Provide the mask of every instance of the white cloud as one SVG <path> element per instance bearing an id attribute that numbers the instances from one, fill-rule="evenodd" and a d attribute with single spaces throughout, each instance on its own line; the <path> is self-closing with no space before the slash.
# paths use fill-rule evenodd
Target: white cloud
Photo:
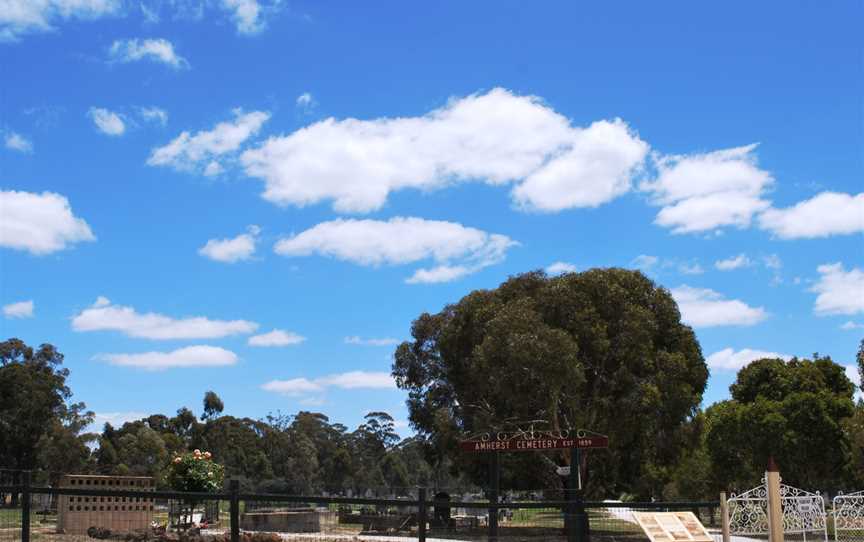
<path id="1" fill-rule="evenodd" d="M 631 265 L 636 268 L 644 271 L 648 271 L 655 267 L 659 262 L 659 258 L 655 256 L 642 254 L 638 256 L 631 261 Z"/>
<path id="2" fill-rule="evenodd" d="M 841 329 L 847 331 L 859 329 L 864 329 L 864 323 L 857 323 L 853 321 L 848 321 L 840 326 Z"/>
<path id="3" fill-rule="evenodd" d="M 145 39 L 141 39 L 115 40 L 109 49 L 109 55 L 113 61 L 126 63 L 147 60 L 165 64 L 175 69 L 188 68 L 190 63 L 184 58 L 177 54 L 172 43 L 164 39 Z"/>
<path id="4" fill-rule="evenodd" d="M 194 345 L 167 352 L 159 352 L 155 351 L 133 354 L 98 354 L 94 359 L 107 362 L 113 365 L 135 367 L 147 370 L 162 370 L 171 368 L 210 367 L 234 365 L 238 359 L 236 354 L 223 348 L 205 345 Z"/>
<path id="5" fill-rule="evenodd" d="M 261 386 L 262 390 L 288 395 L 290 396 L 323 391 L 323 386 L 316 383 L 305 378 L 296 378 L 287 380 L 274 380 L 266 383 Z"/>
<path id="6" fill-rule="evenodd" d="M 109 423 L 116 428 L 122 427 L 123 424 L 147 418 L 150 414 L 142 412 L 131 411 L 127 412 L 114 412 L 94 413 L 94 422 L 86 431 L 100 433 L 105 423 Z"/>
<path id="7" fill-rule="evenodd" d="M 345 337 L 344 342 L 347 344 L 374 346 L 388 346 L 400 343 L 399 339 L 393 338 L 362 338 L 359 336 L 351 336 Z"/>
<path id="8" fill-rule="evenodd" d="M 842 263 L 820 265 L 817 269 L 820 275 L 819 279 L 810 290 L 818 294 L 814 309 L 816 314 L 821 316 L 828 315 L 852 315 L 864 312 L 864 271 L 858 268 L 854 268 L 847 272 Z"/>
<path id="9" fill-rule="evenodd" d="M 274 347 L 300 344 L 306 340 L 306 338 L 293 332 L 276 329 L 267 333 L 251 336 L 248 340 L 249 346 L 266 347 Z"/>
<path id="10" fill-rule="evenodd" d="M 467 267 L 463 265 L 441 265 L 431 268 L 425 268 L 417 269 L 405 282 L 409 284 L 433 284 L 451 282 L 469 275 L 486 266 L 474 267 Z"/>
<path id="11" fill-rule="evenodd" d="M 315 380 L 323 386 L 334 387 L 342 389 L 395 389 L 396 385 L 390 372 L 378 372 L 353 371 L 344 373 L 331 375 Z"/>
<path id="12" fill-rule="evenodd" d="M 677 264 L 677 268 L 680 273 L 687 275 L 696 275 L 703 274 L 704 270 L 701 265 L 697 262 L 693 263 L 687 262 L 682 262 Z"/>
<path id="13" fill-rule="evenodd" d="M 794 206 L 782 209 L 768 209 L 759 216 L 760 227 L 783 239 L 820 238 L 837 235 L 858 233 L 864 231 L 864 192 L 856 195 L 832 192 L 823 192 L 810 199 L 800 202 Z"/>
<path id="14" fill-rule="evenodd" d="M 7 149 L 17 151 L 22 153 L 29 154 L 33 152 L 33 146 L 32 142 L 21 135 L 13 131 L 6 131 L 4 135 L 4 145 Z"/>
<path id="15" fill-rule="evenodd" d="M 762 257 L 763 264 L 768 268 L 776 271 L 782 268 L 782 261 L 777 254 L 772 254 Z"/>
<path id="16" fill-rule="evenodd" d="M 313 97 L 310 92 L 305 92 L 297 97 L 296 102 L 297 106 L 303 109 L 307 109 L 315 105 L 315 101 Z"/>
<path id="17" fill-rule="evenodd" d="M 860 389 L 862 385 L 861 379 L 858 367 L 855 365 L 845 365 L 844 370 L 847 377 L 854 385 Z M 861 393 L 859 391 L 858 396 L 861 397 Z"/>
<path id="18" fill-rule="evenodd" d="M 338 212 L 368 212 L 381 208 L 391 192 L 408 188 L 431 190 L 461 182 L 480 181 L 494 185 L 517 183 L 511 197 L 521 209 L 554 212 L 569 208 L 598 206 L 630 190 L 631 178 L 641 167 L 649 147 L 620 120 L 596 122 L 586 128 L 575 127 L 536 97 L 516 95 L 500 87 L 485 94 L 451 100 L 446 106 L 418 117 L 337 120 L 332 118 L 312 124 L 286 136 L 272 137 L 258 147 L 244 152 L 241 158 L 248 175 L 265 180 L 264 198 L 276 204 L 302 206 L 330 200 Z"/>
<path id="19" fill-rule="evenodd" d="M 433 269 L 418 269 L 408 282 L 438 282 L 457 278 L 502 261 L 508 249 L 518 243 L 503 235 L 491 234 L 456 223 L 408 217 L 395 217 L 388 221 L 341 219 L 321 223 L 292 237 L 281 239 L 274 247 L 275 252 L 284 256 L 305 256 L 317 254 L 366 266 L 395 265 L 407 264 L 429 259 L 439 264 Z"/>
<path id="20" fill-rule="evenodd" d="M 556 275 L 566 273 L 572 273 L 577 271 L 577 267 L 573 264 L 566 262 L 561 261 L 557 261 L 550 265 L 546 268 L 546 272 L 551 275 Z"/>
<path id="21" fill-rule="evenodd" d="M 0 41 L 16 41 L 24 34 L 54 30 L 54 24 L 59 21 L 69 19 L 92 20 L 115 13 L 120 10 L 120 0 L 1 0 L 0 5 Z"/>
<path id="22" fill-rule="evenodd" d="M 250 259 L 256 250 L 257 237 L 260 232 L 260 227 L 252 225 L 247 228 L 247 233 L 245 233 L 233 238 L 213 239 L 208 240 L 206 244 L 198 250 L 199 254 L 215 261 L 230 263 L 234 263 L 238 261 Z"/>
<path id="23" fill-rule="evenodd" d="M 722 294 L 707 288 L 697 288 L 683 285 L 670 291 L 672 295 L 678 304 L 684 322 L 694 327 L 699 328 L 722 326 L 748 326 L 756 324 L 767 318 L 767 314 L 763 307 L 751 307 L 742 301 L 726 299 Z"/>
<path id="24" fill-rule="evenodd" d="M 856 386 L 858 390 L 855 394 L 855 397 L 859 400 L 864 400 L 864 391 L 862 388 L 861 376 L 858 369 L 857 365 L 845 365 L 844 368 L 847 378 Z"/>
<path id="25" fill-rule="evenodd" d="M 18 250 L 25 250 L 36 255 L 43 255 L 64 249 L 78 242 L 96 240 L 87 223 L 74 215 L 67 199 L 62 195 L 50 192 L 44 192 L 40 194 L 20 191 L 0 191 L 0 246 Z"/>
<path id="26" fill-rule="evenodd" d="M 742 253 L 741 254 L 725 259 L 716 261 L 714 265 L 716 269 L 723 271 L 729 271 L 745 267 L 752 265 L 752 262 L 746 254 Z"/>
<path id="27" fill-rule="evenodd" d="M 726 348 L 708 356 L 706 361 L 709 367 L 713 369 L 731 371 L 737 371 L 744 367 L 753 361 L 760 359 L 782 359 L 786 362 L 793 357 L 789 355 L 746 348 L 736 351 L 731 348 Z"/>
<path id="28" fill-rule="evenodd" d="M 225 337 L 232 335 L 253 333 L 259 324 L 243 320 L 212 320 L 205 317 L 192 317 L 177 319 L 156 313 L 139 313 L 133 308 L 113 304 L 107 299 L 100 296 L 94 304 L 72 318 L 72 329 L 79 332 L 111 330 L 121 332 L 130 337 L 153 339 L 208 339 Z"/>
<path id="29" fill-rule="evenodd" d="M 233 109 L 235 117 L 233 121 L 221 122 L 210 131 L 199 131 L 192 136 L 188 131 L 184 131 L 167 145 L 153 149 L 146 163 L 152 166 L 168 166 L 180 171 L 193 171 L 201 168 L 202 164 L 207 163 L 204 173 L 210 175 L 222 172 L 222 167 L 216 159 L 237 151 L 246 140 L 258 133 L 261 127 L 270 117 L 270 113 L 258 111 L 244 113 L 242 109 Z"/>
<path id="30" fill-rule="evenodd" d="M 14 318 L 30 318 L 34 316 L 34 302 L 30 300 L 3 305 L 2 309 L 4 316 L 9 319 Z"/>
<path id="31" fill-rule="evenodd" d="M 658 175 L 655 180 L 643 183 L 641 188 L 651 192 L 655 203 L 662 206 L 654 222 L 662 226 L 672 228 L 673 233 L 687 233 L 708 231 L 729 226 L 744 228 L 749 226 L 754 215 L 768 208 L 770 203 L 762 198 L 763 193 L 774 183 L 770 173 L 757 167 L 753 145 L 699 154 L 661 157 L 656 160 Z"/>
<path id="32" fill-rule="evenodd" d="M 154 106 L 149 107 L 142 107 L 138 109 L 139 114 L 144 121 L 156 123 L 162 126 L 166 126 L 168 119 L 168 113 L 164 110 Z"/>
<path id="33" fill-rule="evenodd" d="M 319 393 L 330 387 L 335 387 L 341 389 L 395 389 L 396 385 L 390 373 L 386 372 L 351 371 L 344 373 L 329 375 L 312 380 L 305 378 L 298 378 L 286 380 L 275 380 L 265 383 L 260 387 L 264 390 L 294 396 L 311 393 Z"/>
<path id="34" fill-rule="evenodd" d="M 223 8 L 233 12 L 233 17 L 238 32 L 242 34 L 254 34 L 260 32 L 264 27 L 264 22 L 261 16 L 262 9 L 257 0 L 222 0 L 222 4 Z"/>
<path id="35" fill-rule="evenodd" d="M 125 123 L 121 115 L 106 109 L 102 108 L 91 107 L 88 114 L 96 126 L 98 130 L 107 135 L 114 136 L 119 136 L 125 133 L 126 128 Z"/>

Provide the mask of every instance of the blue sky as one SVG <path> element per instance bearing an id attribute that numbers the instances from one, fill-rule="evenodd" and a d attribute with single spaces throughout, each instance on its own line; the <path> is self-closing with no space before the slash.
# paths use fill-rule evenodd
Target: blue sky
<path id="1" fill-rule="evenodd" d="M 404 421 L 404 397 L 387 377 L 394 342 L 408 338 L 411 320 L 424 311 L 435 312 L 476 288 L 492 288 L 514 273 L 553 266 L 549 272 L 605 266 L 638 267 L 675 294 L 713 369 L 705 404 L 725 398 L 737 368 L 761 353 L 807 356 L 817 351 L 851 366 L 864 324 L 862 110 L 862 2 L 723 3 L 549 2 L 336 3 L 251 0 L 5 0 L 0 3 L 0 64 L 3 68 L 0 170 L 0 295 L 2 335 L 31 343 L 52 342 L 66 354 L 74 394 L 107 421 L 190 406 L 198 412 L 204 391 L 215 389 L 232 415 L 260 417 L 271 411 L 319 410 L 352 426 L 369 410 L 385 410 Z"/>

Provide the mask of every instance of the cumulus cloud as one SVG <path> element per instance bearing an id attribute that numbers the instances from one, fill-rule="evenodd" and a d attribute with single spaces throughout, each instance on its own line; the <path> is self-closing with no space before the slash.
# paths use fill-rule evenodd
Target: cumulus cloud
<path id="1" fill-rule="evenodd" d="M 833 192 L 823 192 L 810 199 L 800 202 L 794 206 L 782 209 L 768 209 L 759 216 L 760 227 L 771 232 L 782 239 L 822 238 L 830 236 L 864 232 L 864 192 L 855 195 Z"/>
<path id="2" fill-rule="evenodd" d="M 157 313 L 138 313 L 134 308 L 112 304 L 107 298 L 100 296 L 94 304 L 72 318 L 72 330 L 82 332 L 112 330 L 121 332 L 131 337 L 163 340 L 172 339 L 210 339 L 254 332 L 259 327 L 257 323 L 244 320 L 214 320 L 204 317 L 190 317 L 177 319 Z"/>
<path id="3" fill-rule="evenodd" d="M 208 175 L 219 174 L 223 169 L 218 160 L 237 151 L 246 140 L 258 133 L 261 127 L 270 117 L 270 113 L 259 111 L 244 113 L 242 109 L 233 109 L 235 120 L 218 123 L 212 130 L 198 132 L 193 135 L 186 131 L 164 146 L 153 149 L 146 163 L 151 166 L 168 166 L 180 171 L 190 171 L 201 170 Z"/>
<path id="4" fill-rule="evenodd" d="M 680 262 L 676 264 L 678 270 L 681 274 L 690 275 L 696 275 L 703 274 L 704 270 L 701 265 L 697 262 Z"/>
<path id="5" fill-rule="evenodd" d="M 109 49 L 109 56 L 113 61 L 125 63 L 147 60 L 168 65 L 174 69 L 189 68 L 188 61 L 176 53 L 174 46 L 170 41 L 163 39 L 137 39 L 118 40 L 114 41 Z"/>
<path id="6" fill-rule="evenodd" d="M 25 34 L 51 31 L 55 29 L 54 25 L 58 22 L 71 19 L 91 20 L 110 15 L 119 11 L 121 6 L 120 0 L 3 0 L 0 4 L 0 41 L 16 41 Z"/>
<path id="7" fill-rule="evenodd" d="M 769 172 L 758 168 L 754 151 L 756 144 L 746 146 L 698 154 L 658 157 L 656 161 L 658 175 L 656 179 L 642 183 L 641 188 L 651 193 L 655 204 L 662 206 L 655 220 L 656 224 L 673 229 L 673 233 L 688 233 L 708 231 L 731 226 L 739 228 L 749 227 L 754 215 L 768 208 L 771 203 L 761 197 L 773 183 L 773 178 Z"/>
<path id="8" fill-rule="evenodd" d="M 322 392 L 331 387 L 342 389 L 396 389 L 395 382 L 389 372 L 378 372 L 352 371 L 344 373 L 330 375 L 314 379 L 299 378 L 284 380 L 273 380 L 262 385 L 263 390 L 294 396 L 305 394 Z"/>
<path id="9" fill-rule="evenodd" d="M 87 223 L 74 215 L 67 199 L 62 195 L 50 192 L 44 192 L 40 194 L 20 191 L 0 191 L 0 213 L 3 217 L 0 221 L 0 246 L 17 250 L 25 250 L 35 255 L 43 255 L 62 250 L 79 242 L 94 241 L 95 237 Z"/>
<path id="10" fill-rule="evenodd" d="M 572 273 L 577 271 L 577 267 L 573 264 L 566 262 L 561 261 L 557 261 L 550 265 L 546 268 L 546 272 L 551 275 L 556 275 L 566 273 Z"/>
<path id="11" fill-rule="evenodd" d="M 815 304 L 814 310 L 816 314 L 821 316 L 830 315 L 852 315 L 864 312 L 864 271 L 856 267 L 848 271 L 844 270 L 843 263 L 837 263 L 820 265 L 817 270 L 821 277 L 809 290 L 818 294 Z"/>
<path id="12" fill-rule="evenodd" d="M 222 4 L 223 8 L 231 12 L 238 32 L 242 34 L 255 34 L 264 29 L 264 21 L 262 17 L 262 8 L 257 0 L 222 0 Z"/>
<path id="13" fill-rule="evenodd" d="M 257 237 L 260 232 L 260 228 L 256 225 L 252 225 L 247 228 L 247 233 L 242 234 L 233 238 L 213 239 L 208 240 L 206 244 L 198 250 L 199 254 L 212 260 L 229 263 L 234 263 L 243 260 L 247 260 L 251 258 L 256 249 Z"/>
<path id="14" fill-rule="evenodd" d="M 408 217 L 395 217 L 388 221 L 343 219 L 320 223 L 307 230 L 277 242 L 273 250 L 280 255 L 294 257 L 318 254 L 365 266 L 396 265 L 408 264 L 424 260 L 431 260 L 439 264 L 434 268 L 417 270 L 407 282 L 441 282 L 457 278 L 502 261 L 508 249 L 518 243 L 503 235 L 488 233 L 456 223 Z"/>
<path id="15" fill-rule="evenodd" d="M 757 350 L 746 348 L 736 351 L 731 348 L 726 348 L 708 356 L 706 362 L 710 368 L 725 371 L 737 371 L 744 367 L 753 361 L 760 359 L 781 359 L 787 362 L 792 356 L 780 353 Z"/>
<path id="16" fill-rule="evenodd" d="M 296 105 L 302 109 L 309 109 L 315 105 L 315 101 L 313 97 L 310 92 L 305 92 L 297 97 L 296 101 Z"/>
<path id="17" fill-rule="evenodd" d="M 155 351 L 131 354 L 126 353 L 114 354 L 98 354 L 94 359 L 107 362 L 113 365 L 133 367 L 154 371 L 172 368 L 209 367 L 227 366 L 236 364 L 238 358 L 236 354 L 223 348 L 206 345 L 195 345 L 177 349 L 169 352 L 161 352 Z"/>
<path id="18" fill-rule="evenodd" d="M 842 330 L 848 331 L 853 330 L 860 329 L 864 329 L 864 323 L 859 323 L 852 321 L 848 321 L 840 326 Z"/>
<path id="19" fill-rule="evenodd" d="M 153 106 L 148 107 L 140 107 L 138 110 L 139 115 L 144 121 L 158 124 L 162 126 L 166 126 L 168 119 L 168 113 L 163 109 Z"/>
<path id="20" fill-rule="evenodd" d="M 393 338 L 362 338 L 359 336 L 349 336 L 344 339 L 345 344 L 373 346 L 388 346 L 400 343 L 399 339 Z"/>
<path id="21" fill-rule="evenodd" d="M 857 365 L 845 365 L 844 370 L 846 377 L 860 390 L 856 393 L 856 397 L 860 399 L 864 399 L 864 394 L 861 389 L 862 387 L 861 377 Z"/>
<path id="22" fill-rule="evenodd" d="M 98 412 L 94 413 L 94 423 L 85 431 L 98 433 L 102 431 L 105 423 L 109 423 L 114 427 L 122 427 L 123 424 L 147 418 L 149 415 L 148 413 L 133 411 L 128 411 L 124 412 Z"/>
<path id="23" fill-rule="evenodd" d="M 99 131 L 107 135 L 114 136 L 119 136 L 125 134 L 126 126 L 123 117 L 119 114 L 103 108 L 91 107 L 88 114 Z"/>
<path id="24" fill-rule="evenodd" d="M 696 288 L 685 285 L 670 290 L 678 305 L 684 322 L 694 327 L 699 328 L 722 326 L 751 326 L 763 321 L 767 318 L 767 314 L 763 307 L 751 307 L 741 300 L 727 299 L 721 294 L 713 290 L 705 288 Z"/>
<path id="25" fill-rule="evenodd" d="M 32 142 L 16 132 L 7 130 L 4 134 L 4 145 L 7 149 L 27 154 L 31 154 L 33 151 L 33 146 Z"/>
<path id="26" fill-rule="evenodd" d="M 34 302 L 30 300 L 18 302 L 5 305 L 2 308 L 2 312 L 7 319 L 18 318 L 30 318 L 34 316 Z"/>
<path id="27" fill-rule="evenodd" d="M 643 254 L 638 256 L 631 261 L 632 266 L 643 271 L 648 271 L 652 269 L 659 263 L 659 258 L 656 256 Z"/>
<path id="28" fill-rule="evenodd" d="M 274 347 L 294 345 L 304 342 L 306 338 L 296 333 L 279 329 L 275 329 L 267 333 L 251 336 L 248 340 L 249 346 L 264 347 Z"/>
<path id="29" fill-rule="evenodd" d="M 717 260 L 714 265 L 717 270 L 724 271 L 729 271 L 745 267 L 752 265 L 752 262 L 746 254 L 742 253 L 722 260 Z"/>
<path id="30" fill-rule="evenodd" d="M 598 206 L 630 190 L 632 176 L 640 169 L 649 148 L 622 120 L 598 121 L 585 128 L 577 127 L 533 96 L 518 96 L 500 87 L 487 93 L 452 100 L 445 106 L 421 116 L 367 120 L 329 118 L 284 136 L 272 137 L 256 148 L 244 152 L 241 158 L 247 174 L 265 181 L 264 199 L 282 205 L 303 206 L 329 200 L 338 212 L 368 212 L 381 208 L 391 192 L 408 188 L 430 190 L 461 182 L 480 181 L 494 185 L 516 184 L 511 195 L 516 205 L 525 210 L 553 212 L 569 208 Z"/>

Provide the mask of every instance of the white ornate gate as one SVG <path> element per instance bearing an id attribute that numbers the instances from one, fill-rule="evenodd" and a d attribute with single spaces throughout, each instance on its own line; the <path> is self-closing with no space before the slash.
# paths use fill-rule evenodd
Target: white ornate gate
<path id="1" fill-rule="evenodd" d="M 780 488 L 784 530 L 784 534 L 801 534 L 806 542 L 809 533 L 828 542 L 827 519 L 824 498 L 818 493 L 813 493 L 789 486 L 781 484 Z M 763 484 L 739 495 L 733 494 L 727 501 L 730 520 L 730 533 L 734 535 L 752 536 L 757 535 L 767 536 L 769 532 L 768 509 L 768 488 L 764 478 Z"/>
<path id="2" fill-rule="evenodd" d="M 849 495 L 840 494 L 833 499 L 833 512 L 835 535 L 836 542 L 847 542 L 864 540 L 864 491 L 848 494 Z"/>

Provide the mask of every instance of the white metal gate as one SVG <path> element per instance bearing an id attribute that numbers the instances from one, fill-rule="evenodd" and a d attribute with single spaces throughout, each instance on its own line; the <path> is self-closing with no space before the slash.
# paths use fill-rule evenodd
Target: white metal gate
<path id="1" fill-rule="evenodd" d="M 808 535 L 828 541 L 827 522 L 824 499 L 818 492 L 813 493 L 789 486 L 781 484 L 780 491 L 784 530 L 784 534 L 801 534 L 806 542 Z M 767 536 L 769 532 L 768 509 L 768 489 L 764 478 L 761 485 L 739 495 L 734 494 L 727 500 L 730 522 L 730 533 L 734 535 L 749 536 Z"/>
<path id="2" fill-rule="evenodd" d="M 847 542 L 859 540 L 864 541 L 864 491 L 848 494 L 849 495 L 840 494 L 833 499 L 833 513 L 835 536 L 836 542 Z"/>

